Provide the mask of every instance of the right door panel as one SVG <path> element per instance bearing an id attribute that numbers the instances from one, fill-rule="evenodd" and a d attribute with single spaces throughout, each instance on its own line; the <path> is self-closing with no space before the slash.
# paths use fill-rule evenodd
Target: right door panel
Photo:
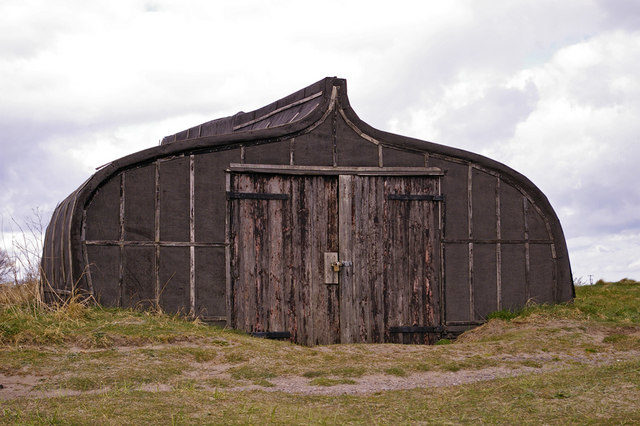
<path id="1" fill-rule="evenodd" d="M 341 175 L 339 181 L 339 232 L 340 260 L 353 263 L 343 269 L 340 275 L 340 330 L 342 342 L 377 342 L 432 343 L 436 337 L 434 333 L 416 332 L 391 332 L 393 330 L 440 325 L 439 304 L 439 235 L 438 180 L 430 177 Z"/>

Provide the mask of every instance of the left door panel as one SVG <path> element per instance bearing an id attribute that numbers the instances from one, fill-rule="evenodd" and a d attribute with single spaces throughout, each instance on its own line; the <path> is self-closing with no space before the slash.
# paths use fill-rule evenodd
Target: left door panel
<path id="1" fill-rule="evenodd" d="M 338 251 L 337 176 L 294 176 L 241 173 L 231 173 L 228 197 L 230 290 L 228 295 L 231 314 L 231 326 L 250 332 L 289 332 L 293 341 L 307 345 L 337 343 L 340 337 L 338 287 L 324 284 L 324 253 Z"/>

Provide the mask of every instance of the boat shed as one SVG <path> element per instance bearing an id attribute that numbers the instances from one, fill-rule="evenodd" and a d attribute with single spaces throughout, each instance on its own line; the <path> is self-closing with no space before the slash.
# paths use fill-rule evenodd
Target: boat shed
<path id="1" fill-rule="evenodd" d="M 305 345 L 358 342 L 430 343 L 483 323 L 492 311 L 522 308 L 527 302 L 554 303 L 571 301 L 574 291 L 566 244 L 559 220 L 545 195 L 526 177 L 494 160 L 462 150 L 377 130 L 360 120 L 348 102 L 346 80 L 331 76 L 255 111 L 210 121 L 163 138 L 160 145 L 123 157 L 104 166 L 57 206 L 46 232 L 42 262 L 44 299 L 50 302 L 77 292 L 89 294 L 104 306 L 151 307 L 213 321 L 260 336 L 286 338 Z"/>

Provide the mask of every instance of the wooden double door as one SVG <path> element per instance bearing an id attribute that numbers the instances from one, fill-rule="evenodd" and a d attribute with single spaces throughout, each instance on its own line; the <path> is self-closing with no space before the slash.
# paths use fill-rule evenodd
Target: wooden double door
<path id="1" fill-rule="evenodd" d="M 305 345 L 360 342 L 433 343 L 440 323 L 439 245 L 440 241 L 440 201 L 438 176 L 376 176 L 353 174 L 331 175 L 307 175 L 230 172 L 228 182 L 228 260 L 227 293 L 228 321 L 232 327 L 254 333 L 279 333 Z"/>

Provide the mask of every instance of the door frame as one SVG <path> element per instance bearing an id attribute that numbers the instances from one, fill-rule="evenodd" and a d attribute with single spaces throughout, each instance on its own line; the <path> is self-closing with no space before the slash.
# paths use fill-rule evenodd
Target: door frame
<path id="1" fill-rule="evenodd" d="M 442 169 L 435 167 L 347 167 L 313 166 L 231 163 L 225 171 L 226 177 L 226 194 L 231 192 L 231 174 L 258 173 L 280 175 L 336 176 L 345 175 L 372 176 L 420 176 L 437 178 L 437 194 L 441 202 L 437 203 L 436 219 L 438 231 L 438 263 L 437 286 L 439 305 L 438 317 L 440 326 L 444 326 L 445 301 L 444 286 L 444 246 L 443 242 L 444 220 L 444 197 L 442 193 L 442 177 L 445 173 Z M 225 219 L 225 263 L 227 326 L 231 326 L 232 320 L 231 292 L 232 288 L 231 271 L 231 258 L 230 200 L 227 199 Z M 340 205 L 340 198 L 337 203 Z"/>

